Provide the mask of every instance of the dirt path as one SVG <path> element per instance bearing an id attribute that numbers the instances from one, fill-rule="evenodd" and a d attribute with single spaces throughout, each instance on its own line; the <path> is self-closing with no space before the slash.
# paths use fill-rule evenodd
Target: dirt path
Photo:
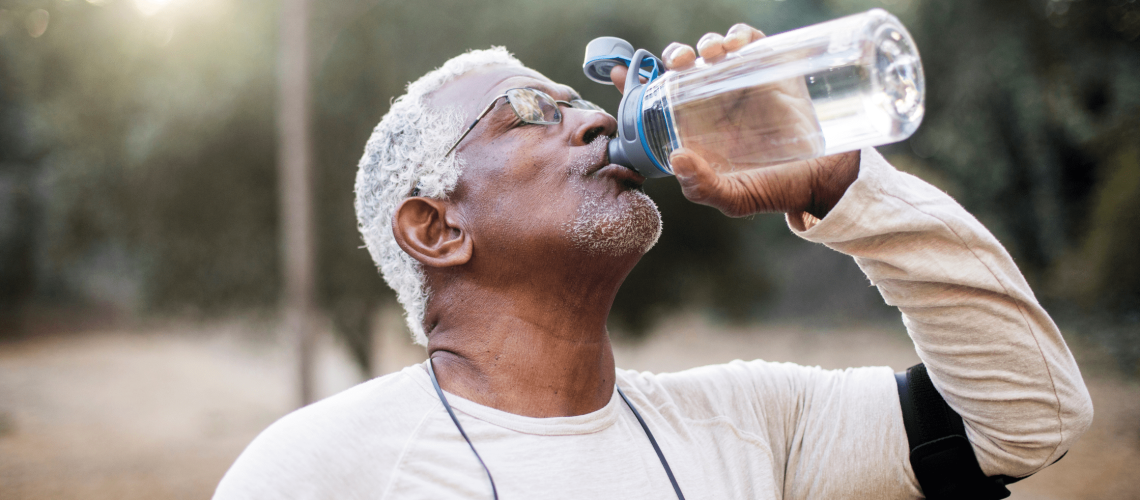
<path id="1" fill-rule="evenodd" d="M 0 499 L 208 499 L 219 479 L 243 448 L 262 429 L 293 407 L 292 378 L 289 349 L 264 326 L 241 322 L 207 326 L 154 328 L 139 332 L 98 332 L 35 339 L 0 345 Z M 842 334 L 789 328 L 718 328 L 696 319 L 679 319 L 646 343 L 616 345 L 620 366 L 661 372 L 738 358 L 784 360 L 832 368 L 882 363 L 900 369 L 918 361 L 902 330 L 856 329 Z M 1059 465 L 1014 486 L 1014 499 L 1140 499 L 1140 479 L 1131 476 L 1140 460 L 1140 385 L 1120 379 L 1102 367 L 1102 357 L 1078 348 L 1098 413 L 1093 428 Z M 319 392 L 327 396 L 362 380 L 341 348 L 326 338 L 321 347 Z M 382 338 L 381 367 L 390 370 L 423 356 L 401 338 Z"/>

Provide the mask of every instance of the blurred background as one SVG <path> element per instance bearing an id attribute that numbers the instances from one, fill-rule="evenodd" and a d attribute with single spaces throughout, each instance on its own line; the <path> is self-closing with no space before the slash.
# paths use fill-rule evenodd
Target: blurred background
<path id="1" fill-rule="evenodd" d="M 279 118 L 291 115 L 279 96 L 291 61 L 282 41 L 294 40 L 279 0 L 0 0 L 0 498 L 206 498 L 234 458 L 261 429 L 298 405 L 297 342 L 288 325 L 287 204 L 281 192 Z M 314 1 L 308 15 L 307 65 L 311 210 L 311 350 L 315 397 L 324 396 L 424 358 L 423 350 L 410 345 L 393 294 L 379 277 L 355 229 L 352 186 L 366 137 L 407 83 L 465 50 L 504 44 L 525 64 L 580 91 L 585 98 L 616 112 L 618 92 L 587 81 L 580 69 L 583 47 L 595 36 L 614 35 L 658 53 L 671 40 L 689 42 L 744 21 L 772 34 L 881 6 L 900 18 L 918 42 L 927 79 L 927 116 L 910 140 L 880 149 L 896 166 L 926 179 L 954 196 L 1005 244 L 1073 346 L 1098 406 L 1095 427 L 1061 463 L 1013 487 L 1015 498 L 1140 498 L 1140 481 L 1129 476 L 1140 459 L 1140 4 L 1137 0 L 575 0 Z M 658 180 L 645 186 L 662 210 L 665 227 L 661 240 L 627 279 L 610 318 L 620 364 L 628 369 L 671 370 L 740 358 L 758 358 L 839 367 L 874 364 L 903 369 L 918 361 L 898 318 L 849 258 L 792 236 L 780 215 L 732 219 L 685 201 L 673 180 Z"/>

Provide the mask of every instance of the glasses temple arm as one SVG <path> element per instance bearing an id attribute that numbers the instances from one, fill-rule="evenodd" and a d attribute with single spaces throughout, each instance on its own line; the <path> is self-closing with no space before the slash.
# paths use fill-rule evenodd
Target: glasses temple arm
<path id="1" fill-rule="evenodd" d="M 479 122 L 495 105 L 500 97 L 506 97 L 506 93 L 497 97 L 481 112 L 445 154 L 444 159 L 453 152 L 461 142 L 473 129 Z"/>

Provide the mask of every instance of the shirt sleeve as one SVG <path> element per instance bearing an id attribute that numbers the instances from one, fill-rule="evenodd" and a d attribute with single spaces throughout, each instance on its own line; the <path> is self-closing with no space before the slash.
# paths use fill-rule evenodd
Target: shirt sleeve
<path id="1" fill-rule="evenodd" d="M 822 221 L 808 215 L 788 218 L 792 230 L 802 237 L 851 256 L 890 305 L 897 307 L 936 388 L 965 421 L 966 431 L 983 471 L 988 475 L 1026 476 L 1056 461 L 1092 423 L 1092 404 L 1079 370 L 1056 325 L 1040 305 L 1007 251 L 987 229 L 945 193 L 913 176 L 896 170 L 873 148 L 862 150 L 860 174 L 837 205 Z"/>
<path id="2" fill-rule="evenodd" d="M 776 497 L 787 499 L 920 499 L 921 494 L 908 461 L 908 450 L 893 371 L 886 367 L 868 367 L 833 370 L 760 360 L 746 361 L 737 360 L 726 364 L 706 366 L 675 373 L 660 374 L 654 378 L 665 394 L 654 394 L 651 381 L 639 383 L 650 400 L 661 406 L 677 408 L 688 421 L 705 422 L 728 421 L 740 440 L 755 443 L 764 442 L 771 455 L 757 462 L 731 457 L 742 462 L 767 463 L 776 482 Z M 739 471 L 753 476 L 762 471 Z M 720 455 L 733 456 L 729 451 L 719 450 Z"/>

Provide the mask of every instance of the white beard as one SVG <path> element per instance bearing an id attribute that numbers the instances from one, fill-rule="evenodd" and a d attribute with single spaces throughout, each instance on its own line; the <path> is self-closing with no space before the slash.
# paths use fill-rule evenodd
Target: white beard
<path id="1" fill-rule="evenodd" d="M 583 191 L 583 201 L 574 220 L 563 225 L 574 246 L 590 255 L 624 256 L 635 252 L 643 254 L 653 247 L 661 234 L 662 223 L 660 213 L 655 203 L 641 190 L 628 190 L 619 194 L 617 199 L 606 199 L 610 196 L 595 192 Z M 608 144 L 607 140 L 598 139 L 589 144 L 590 152 L 571 165 L 569 175 L 584 175 L 590 166 L 588 160 L 603 154 Z"/>
<path id="2" fill-rule="evenodd" d="M 652 248 L 658 240 L 662 230 L 661 215 L 656 205 L 643 191 L 632 190 L 621 193 L 618 198 L 626 198 L 626 203 L 616 206 L 615 200 L 602 200 L 604 195 L 597 194 L 587 197 L 579 208 L 577 218 L 565 225 L 569 237 L 575 247 L 591 255 L 624 256 L 635 252 L 643 254 Z"/>

